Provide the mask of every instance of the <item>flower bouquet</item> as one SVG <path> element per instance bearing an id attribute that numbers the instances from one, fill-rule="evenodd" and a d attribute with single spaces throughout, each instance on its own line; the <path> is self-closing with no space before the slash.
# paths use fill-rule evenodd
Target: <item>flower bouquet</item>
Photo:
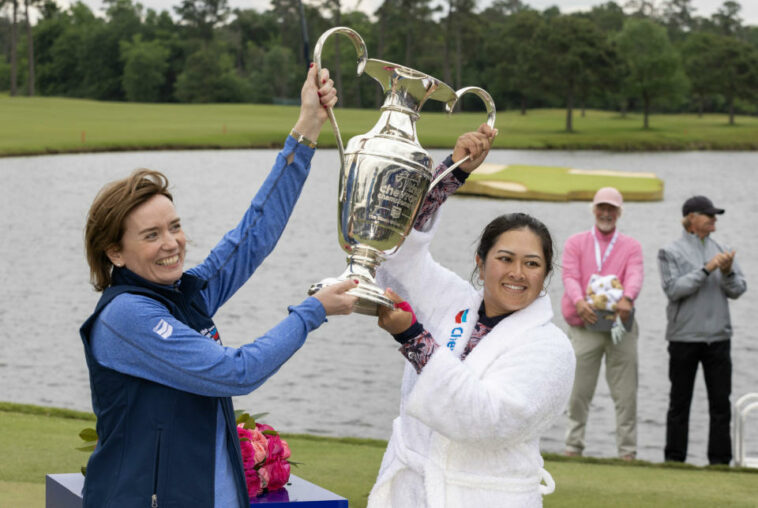
<path id="1" fill-rule="evenodd" d="M 236 414 L 237 429 L 241 450 L 248 494 L 252 498 L 264 493 L 280 489 L 288 482 L 290 475 L 290 467 L 293 463 L 288 460 L 291 454 L 288 445 L 271 426 L 256 422 L 256 418 L 263 417 L 266 413 L 251 415 L 237 410 Z"/>

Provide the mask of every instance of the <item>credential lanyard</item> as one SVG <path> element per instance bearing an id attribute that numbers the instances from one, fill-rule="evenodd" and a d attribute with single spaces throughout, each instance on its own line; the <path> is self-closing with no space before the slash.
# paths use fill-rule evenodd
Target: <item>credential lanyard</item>
<path id="1" fill-rule="evenodd" d="M 597 266 L 597 273 L 600 274 L 603 265 L 609 256 L 614 247 L 618 237 L 618 230 L 616 230 L 601 259 L 600 246 L 597 237 L 598 232 L 594 225 L 592 230 L 594 243 L 596 264 Z"/>

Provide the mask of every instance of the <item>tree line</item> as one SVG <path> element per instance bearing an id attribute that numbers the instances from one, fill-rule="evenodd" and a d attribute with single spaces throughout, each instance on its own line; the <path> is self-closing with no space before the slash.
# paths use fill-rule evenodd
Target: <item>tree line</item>
<path id="1" fill-rule="evenodd" d="M 697 16 L 690 0 L 630 0 L 622 5 L 609 1 L 582 12 L 564 14 L 555 6 L 539 12 L 520 0 L 496 0 L 485 9 L 477 9 L 476 0 L 450 0 L 438 7 L 429 0 L 385 0 L 372 16 L 359 11 L 344 11 L 339 0 L 272 0 L 269 10 L 230 9 L 227 0 L 183 0 L 170 12 L 147 9 L 131 0 L 106 0 L 103 14 L 97 15 L 81 1 L 63 10 L 54 0 L 0 0 L 0 89 L 15 95 L 65 96 L 114 101 L 207 103 L 213 102 L 298 103 L 299 89 L 316 37 L 334 25 L 350 26 L 364 37 L 371 57 L 403 64 L 436 76 L 455 88 L 476 84 L 490 91 L 499 109 L 519 109 L 523 115 L 531 108 L 558 107 L 566 109 L 566 130 L 573 130 L 573 111 L 589 108 L 641 112 L 646 129 L 650 112 L 725 112 L 733 124 L 735 113 L 758 114 L 758 27 L 743 25 L 740 3 L 728 0 L 710 17 Z M 378 86 L 369 77 L 354 78 L 356 54 L 347 40 L 335 35 L 323 50 L 323 62 L 331 68 L 343 107 L 376 108 L 382 101 Z M 465 109 L 481 108 L 477 100 L 463 103 Z"/>

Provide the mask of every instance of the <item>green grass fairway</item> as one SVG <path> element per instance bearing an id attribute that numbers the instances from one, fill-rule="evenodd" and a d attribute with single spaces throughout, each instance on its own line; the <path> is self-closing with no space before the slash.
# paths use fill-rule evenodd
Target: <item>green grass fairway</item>
<path id="1" fill-rule="evenodd" d="M 605 186 L 613 186 L 621 191 L 626 201 L 646 201 L 661 200 L 663 196 L 663 181 L 651 173 L 635 173 L 573 169 L 557 167 L 518 165 L 498 165 L 485 163 L 472 174 L 458 191 L 459 194 L 481 195 L 501 198 L 561 201 L 576 200 L 591 200 L 598 189 Z"/>
<path id="2" fill-rule="evenodd" d="M 122 103 L 46 97 L 11 97 L 0 93 L 0 156 L 89 151 L 189 148 L 258 148 L 279 146 L 298 117 L 298 106 L 235 104 L 211 105 Z M 586 117 L 575 114 L 575 133 L 564 132 L 565 110 L 530 110 L 526 116 L 510 111 L 499 111 L 496 125 L 500 131 L 495 148 L 642 150 L 672 150 L 717 149 L 758 150 L 758 117 L 737 117 L 737 126 L 728 126 L 726 115 L 707 115 L 700 119 L 693 115 L 653 115 L 650 120 L 651 129 L 643 131 L 641 115 L 630 114 L 623 118 L 615 112 L 588 111 Z M 458 113 L 448 116 L 442 113 L 423 113 L 417 125 L 420 142 L 425 148 L 451 148 L 460 134 L 476 128 L 486 117 L 481 113 Z M 368 131 L 379 118 L 378 110 L 336 109 L 336 115 L 345 143 L 351 136 Z M 332 147 L 336 144 L 330 126 L 326 125 L 319 141 L 321 147 Z"/>
<path id="3" fill-rule="evenodd" d="M 595 464 L 571 461 L 551 461 L 548 455 L 545 467 L 550 471 L 556 483 L 556 492 L 544 498 L 544 508 L 574 508 L 597 507 L 632 508 L 646 507 L 677 508 L 754 507 L 758 504 L 758 475 L 752 472 L 715 471 L 702 468 L 686 468 L 668 467 L 643 463 L 637 465 L 623 464 L 616 460 Z"/>
<path id="4" fill-rule="evenodd" d="M 741 507 L 755 507 L 758 496 L 758 470 L 657 465 L 643 462 L 625 463 L 615 459 L 569 459 L 548 454 L 545 467 L 552 473 L 557 485 L 556 493 L 544 498 L 546 508 L 569 507 L 610 507 L 636 508 L 641 506 L 702 508 L 718 506 Z M 77 472 L 89 456 L 74 449 L 81 444 L 78 431 L 94 424 L 91 414 L 6 403 L 0 403 L 0 485 L 0 506 L 4 508 L 44 508 L 44 474 Z M 383 441 L 346 438 L 342 439 L 283 434 L 292 449 L 292 459 L 303 464 L 293 468 L 294 474 L 320 485 L 348 499 L 351 508 L 363 508 L 378 471 L 385 445 Z"/>
<path id="5" fill-rule="evenodd" d="M 699 118 L 694 114 L 681 114 L 653 115 L 649 117 L 650 127 L 647 131 L 642 128 L 642 114 L 627 114 L 625 118 L 616 112 L 588 110 L 585 117 L 581 117 L 578 110 L 574 110 L 574 133 L 565 132 L 565 110 L 530 110 L 525 117 L 515 112 L 498 113 L 497 126 L 501 132 L 495 145 L 499 148 L 574 149 L 592 149 L 622 151 L 691 150 L 758 150 L 758 117 L 736 116 L 735 125 L 730 126 L 726 115 L 709 114 Z"/>

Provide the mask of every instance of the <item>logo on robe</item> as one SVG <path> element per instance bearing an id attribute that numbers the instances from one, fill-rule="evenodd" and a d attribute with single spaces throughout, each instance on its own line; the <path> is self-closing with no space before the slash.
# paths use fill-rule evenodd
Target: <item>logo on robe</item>
<path id="1" fill-rule="evenodd" d="M 456 345 L 457 341 L 463 334 L 464 329 L 460 326 L 456 326 L 451 329 L 446 346 L 449 350 L 453 351 Z M 457 313 L 455 317 L 455 324 L 461 324 L 466 323 L 469 309 L 464 309 Z"/>

